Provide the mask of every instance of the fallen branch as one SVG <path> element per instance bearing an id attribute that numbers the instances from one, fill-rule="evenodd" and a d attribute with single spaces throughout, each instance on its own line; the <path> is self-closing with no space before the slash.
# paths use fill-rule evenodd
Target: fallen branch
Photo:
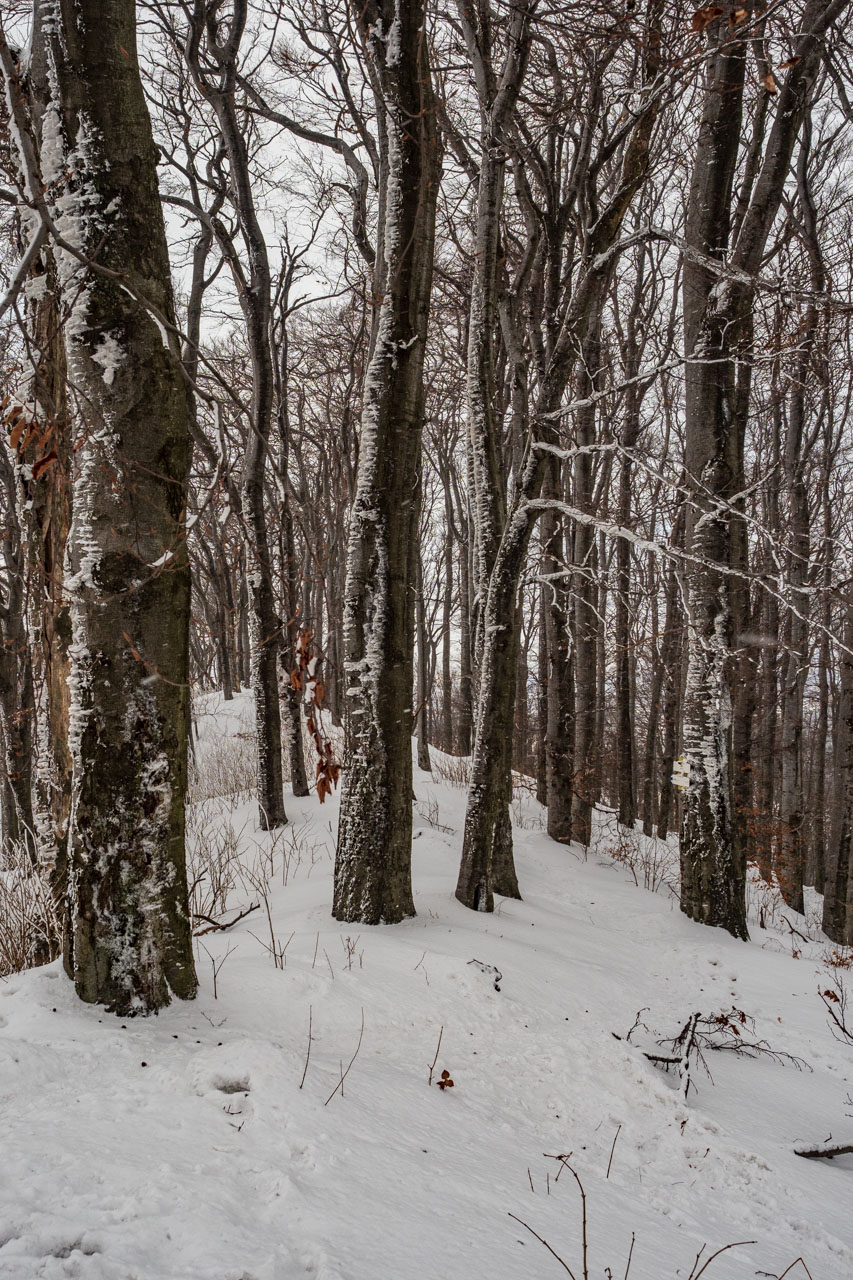
<path id="1" fill-rule="evenodd" d="M 805 1147 L 799 1146 L 794 1148 L 794 1153 L 800 1157 L 813 1159 L 818 1158 L 832 1159 L 837 1156 L 853 1154 L 853 1144 L 832 1144 L 828 1142 L 814 1147 Z"/>
<path id="2" fill-rule="evenodd" d="M 217 921 L 202 913 L 197 913 L 195 918 L 206 922 L 207 928 L 193 931 L 199 937 L 215 931 L 226 931 L 235 925 L 254 911 L 260 909 L 260 903 L 256 902 L 241 912 L 233 919 L 227 922 Z"/>

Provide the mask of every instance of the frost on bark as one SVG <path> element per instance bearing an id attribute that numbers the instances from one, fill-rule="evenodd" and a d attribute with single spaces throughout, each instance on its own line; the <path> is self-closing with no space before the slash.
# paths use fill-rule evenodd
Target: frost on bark
<path id="1" fill-rule="evenodd" d="M 736 936 L 746 937 L 745 860 L 737 835 L 732 786 L 732 700 L 730 684 L 733 625 L 728 576 L 733 554 L 729 500 L 736 495 L 743 468 L 742 442 L 736 417 L 734 363 L 724 358 L 730 353 L 728 292 L 709 270 L 688 260 L 684 272 L 685 349 L 694 358 L 686 367 L 686 481 L 692 497 L 687 522 L 687 545 L 694 558 L 687 574 L 688 669 L 684 701 L 684 748 L 690 775 L 684 802 L 680 843 L 682 911 L 698 921 L 727 928 Z M 692 179 L 686 230 L 688 242 L 703 252 L 722 256 L 728 248 L 732 187 L 739 148 L 746 47 L 745 39 L 730 39 L 723 25 L 716 22 L 708 68 L 704 107 Z"/>
<path id="2" fill-rule="evenodd" d="M 135 6 L 131 0 L 46 0 L 36 9 L 35 44 L 47 67 L 50 98 L 42 128 L 41 163 L 49 207 L 65 246 L 56 248 L 69 379 L 74 390 L 73 511 L 65 578 L 72 625 L 70 655 L 72 794 L 68 844 L 70 929 L 65 942 L 65 965 L 82 1000 L 103 1003 L 119 1014 L 148 1013 L 196 991 L 188 913 L 184 839 L 184 807 L 187 769 L 188 651 L 190 584 L 183 527 L 189 448 L 187 391 L 164 331 L 132 295 L 142 294 L 168 323 L 173 322 L 173 303 L 153 141 L 136 58 Z"/>
<path id="3" fill-rule="evenodd" d="M 730 243 L 732 188 L 738 159 L 745 66 L 751 31 L 737 19 L 734 34 L 725 15 L 708 24 L 709 55 L 702 117 L 687 212 L 686 239 L 690 251 L 684 264 L 685 388 L 685 443 L 686 485 L 691 498 L 686 542 L 693 558 L 687 575 L 688 673 L 684 704 L 684 745 L 690 771 L 681 831 L 681 908 L 688 916 L 746 938 L 746 862 L 742 826 L 734 800 L 732 702 L 740 692 L 735 649 L 746 629 L 742 575 L 745 566 L 745 536 L 739 507 L 742 500 L 744 434 L 750 387 L 753 291 L 749 278 L 758 273 L 790 172 L 794 146 L 805 116 L 820 63 L 823 35 L 844 7 L 844 0 L 810 0 L 804 11 L 784 84 L 778 92 L 774 119 L 751 185 L 740 191 L 736 238 Z M 711 268 L 708 257 L 726 264 L 719 272 Z"/>
<path id="4" fill-rule="evenodd" d="M 477 910 L 493 910 L 493 892 L 520 897 L 513 859 L 510 808 L 512 796 L 512 749 L 519 646 L 519 622 L 515 579 L 498 566 L 507 520 L 507 474 L 501 455 L 501 421 L 497 411 L 496 344 L 500 289 L 500 224 L 508 157 L 505 135 L 529 64 L 533 5 L 520 5 L 512 12 L 507 39 L 507 50 L 499 73 L 495 64 L 492 6 L 473 7 L 458 0 L 457 8 L 476 82 L 481 118 L 473 281 L 469 317 L 466 380 L 469 467 L 474 531 L 473 589 L 473 672 L 477 689 L 475 739 L 462 858 L 455 896 Z"/>
<path id="5" fill-rule="evenodd" d="M 368 923 L 395 922 L 414 914 L 411 880 L 412 782 L 411 758 L 414 612 L 420 485 L 420 452 L 424 407 L 423 365 L 431 284 L 439 158 L 437 130 L 421 3 L 355 1 L 354 10 L 365 46 L 379 116 L 382 147 L 380 179 L 380 231 L 374 289 L 378 301 L 364 391 L 356 493 L 350 519 L 344 622 L 344 653 L 347 684 L 349 759 L 344 778 L 336 860 L 333 914 L 338 919 Z"/>
<path id="6" fill-rule="evenodd" d="M 492 911 L 494 893 L 520 897 L 513 862 L 509 806 L 511 798 L 511 750 L 518 644 L 518 589 L 532 530 L 542 506 L 538 500 L 550 465 L 545 449 L 531 448 L 520 471 L 488 577 L 478 695 L 476 734 L 456 898 L 475 910 Z M 588 337 L 598 325 L 618 255 L 614 250 L 626 213 L 647 172 L 650 141 L 658 108 L 658 97 L 650 91 L 659 69 L 660 7 L 654 3 L 649 7 L 644 64 L 644 100 L 625 148 L 618 182 L 588 233 L 568 307 L 554 338 L 531 417 L 542 432 L 541 444 L 558 448 L 560 441 L 553 425 Z"/>

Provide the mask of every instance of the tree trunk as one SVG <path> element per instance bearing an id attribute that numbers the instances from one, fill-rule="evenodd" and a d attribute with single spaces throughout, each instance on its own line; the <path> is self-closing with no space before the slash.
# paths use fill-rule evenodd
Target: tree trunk
<path id="1" fill-rule="evenodd" d="M 853 611 L 848 607 L 840 656 L 840 695 L 837 718 L 838 736 L 834 774 L 833 811 L 827 853 L 822 926 L 824 932 L 835 942 L 845 945 L 853 944 L 853 904 L 848 903 L 851 891 L 851 851 L 853 847 L 853 651 Z"/>
<path id="2" fill-rule="evenodd" d="M 451 665 L 451 632 L 454 576 L 452 502 L 448 484 L 445 491 L 444 577 L 442 603 L 441 712 L 442 723 L 441 738 L 443 749 L 447 754 L 452 754 L 454 750 L 453 707 L 453 695 Z"/>
<path id="3" fill-rule="evenodd" d="M 734 365 L 727 357 L 732 348 L 730 307 L 721 315 L 715 275 L 688 257 L 684 267 L 683 299 L 686 352 L 694 358 L 685 367 L 686 407 L 686 478 L 691 497 L 687 518 L 687 545 L 692 557 L 687 568 L 689 657 L 684 709 L 684 738 L 689 774 L 681 832 L 681 907 L 692 919 L 726 928 L 736 936 L 746 938 L 745 859 L 737 835 L 732 787 L 732 693 L 730 685 L 733 627 L 728 570 L 734 556 L 728 509 L 713 508 L 714 499 L 730 500 L 742 486 L 742 447 L 736 428 Z M 734 37 L 717 18 L 708 27 L 711 39 L 703 113 L 692 178 L 686 228 L 687 242 L 704 254 L 722 256 L 728 248 L 732 185 L 738 154 L 747 41 Z"/>
<path id="4" fill-rule="evenodd" d="M 69 575 L 66 581 L 74 635 L 70 651 L 72 793 L 69 837 L 71 924 L 64 960 L 82 999 L 105 1004 L 120 1015 L 154 1012 L 176 995 L 190 998 L 196 991 L 188 911 L 184 838 L 184 805 L 187 769 L 189 577 L 183 521 L 189 458 L 188 399 L 177 356 L 162 342 L 162 328 L 131 295 L 143 294 L 167 323 L 174 324 L 169 264 L 156 170 L 156 156 L 136 58 L 135 5 L 129 0 L 50 0 L 37 8 L 34 40 L 46 62 L 51 98 L 42 129 L 51 139 L 57 169 L 44 173 L 59 228 L 110 276 L 91 269 L 81 278 L 78 259 L 63 248 L 56 253 L 65 310 L 64 338 L 70 379 L 78 396 Z"/>
<path id="5" fill-rule="evenodd" d="M 563 519 L 555 509 L 546 509 L 541 518 L 542 570 L 543 577 L 541 615 L 544 628 L 546 664 L 545 725 L 547 832 L 552 839 L 565 843 L 571 841 L 571 824 L 573 777 L 572 723 L 570 716 L 572 701 L 569 688 L 571 649 L 571 637 L 567 617 L 567 571 L 563 547 Z M 560 489 L 561 468 L 558 459 L 549 459 L 549 472 L 542 489 L 546 497 L 558 499 L 562 496 Z"/>
<path id="6" fill-rule="evenodd" d="M 440 169 L 439 146 L 421 0 L 402 6 L 389 0 L 355 0 L 354 10 L 371 71 L 381 128 L 380 229 L 374 295 L 378 300 L 364 389 L 357 485 L 350 521 L 344 631 L 351 754 L 344 776 L 335 870 L 334 917 L 364 923 L 395 922 L 415 913 L 411 886 L 412 776 L 411 760 L 414 605 L 420 498 L 420 450 L 424 409 L 423 369 L 432 278 L 436 202 Z"/>
<path id="7" fill-rule="evenodd" d="M 470 542 L 467 540 L 461 544 L 459 560 L 460 572 L 460 661 L 459 710 L 457 722 L 458 748 L 460 756 L 470 756 L 472 748 L 473 718 L 473 689 L 471 633 L 470 584 Z"/>
<path id="8" fill-rule="evenodd" d="M 419 769 L 428 772 L 432 771 L 429 748 L 428 719 L 429 685 L 428 656 L 428 641 L 426 623 L 423 581 L 423 568 L 419 548 L 417 554 L 416 585 L 416 627 L 417 649 L 417 713 L 416 717 L 417 763 Z"/>
<path id="9" fill-rule="evenodd" d="M 743 689 L 743 666 L 732 661 L 732 641 L 740 642 L 745 619 L 743 608 L 744 528 L 738 512 L 743 485 L 743 439 L 751 364 L 753 288 L 743 280 L 757 274 L 781 203 L 794 148 L 820 65 L 823 34 L 843 9 L 846 0 L 808 0 L 761 163 L 732 251 L 728 252 L 732 181 L 737 161 L 748 30 L 734 36 L 724 15 L 705 27 L 711 44 L 704 108 L 688 206 L 686 237 L 689 248 L 722 260 L 738 276 L 723 280 L 688 251 L 684 271 L 685 350 L 692 358 L 686 366 L 686 471 L 692 500 L 687 543 L 694 557 L 687 572 L 689 655 L 684 731 L 690 772 L 681 840 L 682 908 L 691 917 L 746 938 L 745 848 L 733 795 L 733 689 Z M 743 716 L 737 729 L 747 729 Z"/>
<path id="10" fill-rule="evenodd" d="M 592 808 L 594 804 L 598 762 L 595 757 L 597 694 L 598 593 L 595 571 L 595 531 L 591 524 L 579 520 L 575 523 L 573 556 L 574 640 L 574 710 L 573 725 L 574 797 L 572 806 L 571 835 L 573 840 L 585 847 L 590 845 Z M 590 515 L 592 511 L 592 456 L 589 451 L 595 439 L 596 410 L 594 402 L 578 411 L 576 428 L 579 451 L 575 460 L 574 485 L 574 502 L 579 511 Z M 584 346 L 582 372 L 578 380 L 578 398 L 588 398 L 595 389 L 589 372 L 598 370 L 600 363 L 599 316 L 590 325 L 590 333 Z"/>

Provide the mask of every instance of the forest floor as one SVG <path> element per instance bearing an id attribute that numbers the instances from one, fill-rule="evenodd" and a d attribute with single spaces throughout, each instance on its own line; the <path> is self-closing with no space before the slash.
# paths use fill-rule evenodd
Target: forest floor
<path id="1" fill-rule="evenodd" d="M 524 901 L 501 900 L 493 916 L 470 913 L 453 899 L 466 793 L 448 778 L 459 765 L 436 755 L 436 775 L 416 774 L 414 877 L 417 918 L 391 928 L 340 927 L 329 915 L 337 801 L 289 800 L 290 827 L 276 838 L 254 831 L 252 805 L 209 797 L 194 809 L 195 874 L 223 874 L 233 908 L 261 905 L 231 929 L 198 937 L 199 997 L 146 1020 L 124 1020 L 78 1002 L 58 963 L 0 983 L 0 1276 L 16 1280 L 297 1280 L 547 1280 L 561 1276 L 623 1279 L 634 1239 L 628 1280 L 695 1279 L 709 1255 L 731 1243 L 702 1273 L 709 1280 L 779 1277 L 848 1280 L 853 1276 L 853 1156 L 809 1161 L 793 1153 L 801 1142 L 853 1141 L 853 1045 L 834 1039 L 820 990 L 843 990 L 845 972 L 813 924 L 753 892 L 750 944 L 685 920 L 670 890 L 672 847 L 621 837 L 604 814 L 589 853 L 550 842 L 536 801 L 522 794 L 515 806 L 518 874 Z M 647 1060 L 696 1013 L 735 1020 L 741 1035 L 799 1061 L 708 1050 L 685 1100 L 680 1076 Z M 218 709 L 208 700 L 200 726 L 201 772 L 214 792 L 250 747 L 245 703 Z M 581 1195 L 572 1168 L 586 1191 L 588 1254 L 584 1272 Z M 454 1087 L 436 1087 L 445 1071 Z"/>

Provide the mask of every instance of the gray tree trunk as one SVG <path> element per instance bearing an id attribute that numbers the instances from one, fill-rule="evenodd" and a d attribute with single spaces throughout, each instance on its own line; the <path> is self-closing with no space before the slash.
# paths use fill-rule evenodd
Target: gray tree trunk
<path id="1" fill-rule="evenodd" d="M 412 779 L 411 752 L 415 578 L 420 499 L 420 453 L 424 408 L 423 369 L 432 278 L 436 204 L 440 167 L 439 144 L 421 0 L 403 6 L 390 0 L 355 0 L 354 10 L 373 82 L 382 143 L 379 240 L 373 292 L 378 301 L 364 389 L 357 485 L 350 521 L 344 623 L 350 753 L 344 775 L 336 860 L 333 914 L 337 919 L 367 923 L 396 922 L 414 913 L 411 883 Z"/>
<path id="2" fill-rule="evenodd" d="M 56 167 L 44 173 L 60 233 L 101 267 L 81 273 L 79 260 L 66 248 L 56 250 L 65 314 L 64 334 L 69 375 L 76 394 L 75 431 L 81 441 L 75 460 L 67 589 L 74 633 L 70 650 L 72 799 L 69 829 L 70 928 L 64 961 L 83 1000 L 103 1003 L 123 1016 L 156 1011 L 176 995 L 186 998 L 196 993 L 187 900 L 184 831 L 187 749 L 190 581 L 183 521 L 189 456 L 188 397 L 176 354 L 162 342 L 162 329 L 131 294 L 142 294 L 166 323 L 174 323 L 170 271 L 157 179 L 155 151 L 137 63 L 135 5 L 129 0 L 47 0 L 36 9 L 34 41 L 45 61 L 51 98 L 43 126 Z"/>
<path id="3" fill-rule="evenodd" d="M 687 572 L 689 657 L 685 705 L 684 739 L 690 770 L 681 834 L 682 911 L 698 921 L 726 928 L 736 936 L 747 937 L 745 900 L 746 860 L 742 827 L 736 810 L 733 777 L 733 690 L 744 691 L 744 668 L 732 660 L 745 623 L 744 588 L 737 575 L 744 570 L 745 531 L 733 501 L 743 488 L 743 436 L 749 388 L 753 287 L 743 279 L 758 272 L 790 171 L 793 151 L 820 64 L 823 34 L 845 6 L 845 0 L 808 0 L 795 41 L 795 57 L 779 92 L 773 124 L 732 251 L 728 250 L 733 178 L 738 157 L 745 61 L 751 33 L 733 34 L 726 17 L 716 18 L 706 27 L 709 53 L 703 114 L 688 204 L 684 282 L 685 351 L 691 358 L 686 367 L 686 470 L 691 499 L 687 542 L 694 558 Z M 722 278 L 689 250 L 722 260 L 738 277 Z M 742 738 L 748 727 L 744 714 L 737 725 Z M 737 743 L 741 763 L 748 746 Z"/>

